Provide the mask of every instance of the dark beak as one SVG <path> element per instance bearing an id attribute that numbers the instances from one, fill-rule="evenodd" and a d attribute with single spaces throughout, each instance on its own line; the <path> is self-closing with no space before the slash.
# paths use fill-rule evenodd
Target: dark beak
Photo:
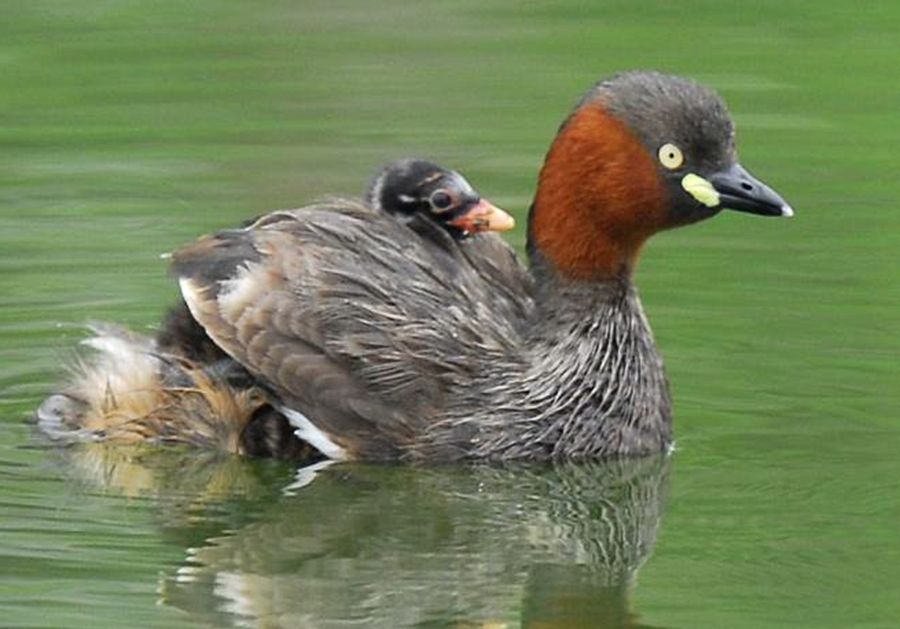
<path id="1" fill-rule="evenodd" d="M 722 208 L 766 216 L 792 217 L 794 213 L 790 205 L 775 191 L 752 175 L 737 162 L 729 167 L 708 177 L 709 182 L 713 185 L 720 198 L 720 204 Z"/>

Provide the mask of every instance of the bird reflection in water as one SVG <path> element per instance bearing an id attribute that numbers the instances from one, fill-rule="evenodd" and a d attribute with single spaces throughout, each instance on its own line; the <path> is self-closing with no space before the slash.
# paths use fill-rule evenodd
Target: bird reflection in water
<path id="1" fill-rule="evenodd" d="M 184 561 L 160 577 L 160 602 L 215 626 L 388 627 L 643 627 L 629 603 L 637 572 L 653 551 L 667 497 L 671 458 L 666 456 L 577 463 L 423 467 L 337 464 L 312 472 L 273 462 L 253 462 L 211 453 L 85 445 L 64 450 L 67 470 L 110 491 L 155 498 L 166 535 L 185 548 Z"/>

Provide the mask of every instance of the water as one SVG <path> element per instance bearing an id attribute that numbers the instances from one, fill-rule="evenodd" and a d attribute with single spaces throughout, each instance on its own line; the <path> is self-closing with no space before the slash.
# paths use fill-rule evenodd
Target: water
<path id="1" fill-rule="evenodd" d="M 221 626 L 398 627 L 894 627 L 899 623 L 900 544 L 898 540 L 900 293 L 897 265 L 900 183 L 896 175 L 900 97 L 895 89 L 900 9 L 891 4 L 763 2 L 739 7 L 718 3 L 481 3 L 307 3 L 39 1 L 4 5 L 0 22 L 0 442 L 0 624 L 19 627 Z M 380 162 L 420 154 L 459 168 L 492 200 L 523 215 L 547 144 L 565 113 L 587 85 L 616 69 L 653 67 L 693 76 L 722 91 L 738 122 L 742 161 L 795 205 L 797 218 L 778 222 L 733 214 L 654 238 L 644 255 L 637 279 L 675 390 L 678 449 L 673 458 L 617 465 L 408 468 L 334 465 L 311 480 L 288 466 L 185 451 L 88 446 L 61 451 L 48 447 L 24 420 L 59 377 L 88 319 L 113 320 L 146 331 L 176 294 L 159 255 L 206 232 L 268 209 L 295 206 L 325 193 L 357 193 Z"/>

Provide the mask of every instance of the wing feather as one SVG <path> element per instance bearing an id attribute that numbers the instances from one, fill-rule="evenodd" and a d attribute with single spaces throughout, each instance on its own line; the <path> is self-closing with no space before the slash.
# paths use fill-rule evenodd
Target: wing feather
<path id="1" fill-rule="evenodd" d="M 392 218 L 351 202 L 333 201 L 325 204 L 263 216 L 250 226 L 205 237 L 173 254 L 173 268 L 192 313 L 214 342 L 270 386 L 288 407 L 300 413 L 352 457 L 395 458 L 434 420 L 459 388 L 471 385 L 485 361 L 504 356 L 517 342 L 517 335 L 530 305 L 529 278 L 503 241 L 453 247 L 435 247 Z"/>

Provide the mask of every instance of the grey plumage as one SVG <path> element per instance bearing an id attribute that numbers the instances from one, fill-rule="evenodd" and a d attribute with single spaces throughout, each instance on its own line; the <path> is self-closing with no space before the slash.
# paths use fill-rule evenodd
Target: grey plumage
<path id="1" fill-rule="evenodd" d="M 586 284 L 557 278 L 541 283 L 537 308 L 532 304 L 530 280 L 505 250 L 495 257 L 465 256 L 466 242 L 448 250 L 403 236 L 403 226 L 352 202 L 336 201 L 271 216 L 248 230 L 224 232 L 174 254 L 173 270 L 186 280 L 184 292 L 194 314 L 218 344 L 261 379 L 271 383 L 285 405 L 301 412 L 355 458 L 565 458 L 657 452 L 669 447 L 671 418 L 666 380 L 635 290 L 625 278 Z M 203 265 L 211 250 L 210 264 L 236 269 L 230 278 L 218 280 Z M 228 249 L 248 260 L 243 264 L 226 256 Z"/>
<path id="2" fill-rule="evenodd" d="M 635 288 L 625 279 L 588 284 L 562 281 L 545 285 L 533 317 L 541 324 L 529 326 L 523 342 L 524 356 L 503 370 L 510 378 L 486 386 L 485 399 L 495 398 L 477 416 L 454 417 L 443 423 L 449 431 L 435 430 L 434 443 L 449 443 L 461 425 L 469 428 L 474 456 L 494 458 L 588 458 L 613 454 L 636 455 L 665 450 L 671 442 L 671 406 L 666 376 Z"/>
<path id="3" fill-rule="evenodd" d="M 652 153 L 664 142 L 674 142 L 685 150 L 697 169 L 703 171 L 735 159 L 734 126 L 725 104 L 716 92 L 690 79 L 646 71 L 632 71 L 618 74 L 600 82 L 585 94 L 580 103 L 591 101 L 602 103 L 605 109 L 627 124 Z"/>
<path id="4" fill-rule="evenodd" d="M 354 458 L 396 458 L 406 456 L 456 394 L 476 381 L 483 364 L 501 361 L 515 352 L 526 313 L 530 312 L 529 279 L 503 241 L 481 245 L 500 253 L 478 268 L 461 252 L 469 243 L 437 248 L 424 239 L 411 238 L 406 226 L 353 201 L 336 201 L 261 218 L 254 226 L 209 237 L 174 254 L 173 271 L 182 278 L 183 293 L 194 315 L 218 345 L 275 389 L 284 404 L 310 418 Z M 235 269 L 229 278 L 217 275 L 222 266 Z M 203 267 L 206 260 L 218 269 L 214 272 Z"/>

